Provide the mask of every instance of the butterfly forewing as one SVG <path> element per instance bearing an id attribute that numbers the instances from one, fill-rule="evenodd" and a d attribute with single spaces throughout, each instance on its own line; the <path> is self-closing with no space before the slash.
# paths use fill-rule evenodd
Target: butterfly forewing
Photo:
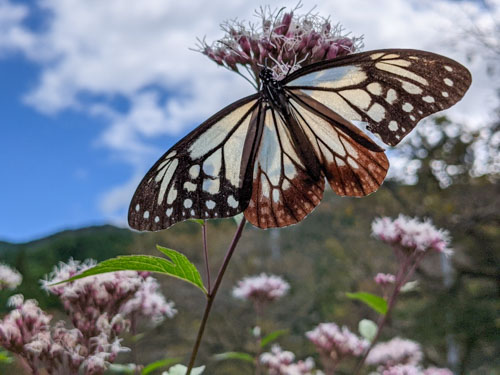
<path id="1" fill-rule="evenodd" d="M 310 174 L 308 170 L 307 159 L 300 154 L 301 150 L 296 147 L 295 137 L 291 133 L 292 129 L 283 121 L 282 114 L 268 106 L 264 111 L 262 136 L 256 157 L 254 167 L 252 194 L 249 204 L 244 213 L 248 221 L 261 228 L 281 227 L 294 224 L 300 221 L 316 207 L 322 199 L 324 188 L 324 177 L 321 173 L 318 177 Z"/>
<path id="2" fill-rule="evenodd" d="M 243 211 L 248 204 L 251 193 L 252 168 L 248 166 L 253 156 L 242 152 L 256 125 L 259 111 L 259 99 L 257 94 L 237 102 L 222 110 L 197 128 L 168 151 L 148 172 L 137 189 L 129 209 L 129 223 L 132 228 L 153 231 L 163 229 L 188 218 L 216 218 L 233 216 Z"/>
<path id="3" fill-rule="evenodd" d="M 450 107 L 461 99 L 471 84 L 471 76 L 467 69 L 458 63 L 445 57 L 428 52 L 412 50 L 381 50 L 356 54 L 337 59 L 310 65 L 290 75 L 284 82 L 289 90 L 299 90 L 350 121 L 359 121 L 367 123 L 367 129 L 377 135 L 387 144 L 396 145 L 413 129 L 419 120 L 431 114 Z"/>
<path id="4" fill-rule="evenodd" d="M 386 176 L 389 165 L 387 158 L 383 150 L 373 142 L 357 128 L 331 110 L 307 96 L 299 92 L 290 98 L 290 106 L 294 115 L 305 131 L 314 149 L 315 154 L 322 164 L 324 172 L 332 188 L 339 196 L 365 196 L 377 190 Z"/>

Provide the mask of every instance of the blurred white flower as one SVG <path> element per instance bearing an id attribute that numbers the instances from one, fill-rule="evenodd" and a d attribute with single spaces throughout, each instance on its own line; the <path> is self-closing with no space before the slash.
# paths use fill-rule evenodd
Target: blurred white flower
<path id="1" fill-rule="evenodd" d="M 281 277 L 273 275 L 267 275 L 263 273 L 257 276 L 247 277 L 239 281 L 237 285 L 233 290 L 233 296 L 240 299 L 252 300 L 254 302 L 270 302 L 280 298 L 288 292 L 290 285 L 284 280 Z"/>
<path id="2" fill-rule="evenodd" d="M 14 289 L 21 284 L 22 280 L 22 275 L 16 270 L 3 263 L 0 263 L 0 290 L 7 289 Z"/>
<path id="3" fill-rule="evenodd" d="M 416 251 L 425 252 L 430 251 L 434 251 L 447 254 L 451 254 L 452 250 L 448 248 L 450 241 L 449 233 L 445 230 L 439 229 L 432 225 L 431 221 L 427 220 L 422 222 L 415 218 L 410 218 L 400 214 L 397 219 L 393 220 L 387 217 L 378 218 L 373 221 L 372 226 L 372 232 L 375 237 L 391 245 L 399 246 L 410 253 Z"/>
<path id="4" fill-rule="evenodd" d="M 283 351 L 279 345 L 273 345 L 270 352 L 266 352 L 260 355 L 259 360 L 261 364 L 265 367 L 269 375 L 311 375 L 315 366 L 313 358 L 308 358 L 304 361 L 299 361 L 295 362 L 295 354 L 289 351 Z"/>
<path id="5" fill-rule="evenodd" d="M 453 372 L 450 370 L 446 368 L 442 368 L 430 367 L 431 368 L 427 368 L 423 373 L 423 375 L 453 375 Z"/>
<path id="6" fill-rule="evenodd" d="M 385 286 L 387 286 L 391 284 L 394 284 L 395 280 L 396 280 L 395 275 L 391 274 L 378 273 L 375 277 L 374 279 L 375 283 L 384 287 Z"/>
<path id="7" fill-rule="evenodd" d="M 423 358 L 423 354 L 420 345 L 413 341 L 397 337 L 387 342 L 380 343 L 374 346 L 368 355 L 365 363 L 372 365 L 381 365 L 385 367 L 391 367 L 399 364 L 418 365 Z"/>
<path id="8" fill-rule="evenodd" d="M 349 356 L 360 356 L 367 349 L 369 344 L 367 340 L 361 338 L 349 331 L 344 325 L 341 329 L 336 323 L 321 323 L 313 330 L 306 333 L 307 338 L 313 343 L 320 354 L 323 354 L 335 361 L 338 361 L 344 357 Z"/>
<path id="9" fill-rule="evenodd" d="M 160 287 L 156 279 L 152 277 L 147 277 L 143 282 L 133 297 L 126 302 L 120 309 L 121 313 L 127 316 L 141 316 L 150 319 L 153 323 L 158 324 L 162 322 L 165 317 L 172 318 L 178 311 L 174 308 L 175 304 L 171 301 L 167 301 L 163 295 L 159 291 Z"/>
<path id="10" fill-rule="evenodd" d="M 399 364 L 401 365 L 397 365 L 389 367 L 380 371 L 379 374 L 382 375 L 423 375 L 421 368 L 415 365 L 407 364 L 408 365 L 403 365 Z"/>

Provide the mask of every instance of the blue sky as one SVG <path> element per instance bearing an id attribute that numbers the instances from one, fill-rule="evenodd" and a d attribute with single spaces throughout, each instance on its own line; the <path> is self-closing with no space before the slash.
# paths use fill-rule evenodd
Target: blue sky
<path id="1" fill-rule="evenodd" d="M 180 137 L 221 107 L 251 92 L 251 88 L 244 80 L 216 66 L 201 55 L 189 50 L 205 34 L 210 41 L 222 36 L 218 26 L 221 21 L 235 17 L 252 20 L 254 4 L 241 0 L 228 3 L 222 0 L 181 2 L 170 0 L 50 0 L 30 1 L 0 0 L 0 162 L 1 187 L 0 240 L 26 241 L 64 229 L 109 222 L 125 226 L 127 205 L 138 182 L 149 166 Z M 456 24 L 466 28 L 471 18 L 488 27 L 493 15 L 477 2 L 389 0 L 374 2 L 370 0 L 337 1 L 303 1 L 303 12 L 318 4 L 316 11 L 341 23 L 355 35 L 365 35 L 365 49 L 400 47 L 426 49 L 450 56 L 468 64 L 475 78 L 472 93 L 449 113 L 476 126 L 489 120 L 490 111 L 496 104 L 484 72 L 484 62 L 477 58 L 471 61 L 465 61 L 466 44 L 451 48 L 450 39 L 458 35 Z M 296 1 L 270 1 L 272 7 L 296 5 Z M 498 14 L 500 8 L 498 0 L 490 0 Z"/>

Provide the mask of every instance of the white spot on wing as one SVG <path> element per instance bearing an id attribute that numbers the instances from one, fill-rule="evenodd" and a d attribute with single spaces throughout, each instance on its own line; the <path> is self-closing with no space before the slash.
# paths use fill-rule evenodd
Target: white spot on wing
<path id="1" fill-rule="evenodd" d="M 399 80 L 402 82 L 402 86 L 404 90 L 411 94 L 421 94 L 423 91 L 420 87 L 412 83 L 403 80 Z"/>
<path id="2" fill-rule="evenodd" d="M 189 174 L 192 179 L 196 179 L 198 177 L 200 170 L 200 166 L 198 165 L 192 165 L 189 170 Z"/>
<path id="3" fill-rule="evenodd" d="M 408 103 L 404 103 L 404 106 L 403 104 L 402 109 L 406 112 L 411 112 L 413 109 L 414 108 L 412 104 Z"/>
<path id="4" fill-rule="evenodd" d="M 371 98 L 370 95 L 363 90 L 359 89 L 355 89 L 353 90 L 348 90 L 340 91 L 340 94 L 347 100 L 354 105 L 364 110 L 368 108 L 371 102 Z"/>
<path id="5" fill-rule="evenodd" d="M 184 189 L 188 191 L 188 192 L 192 192 L 196 190 L 196 187 L 197 185 L 190 182 L 191 181 L 186 181 L 184 184 Z"/>
<path id="6" fill-rule="evenodd" d="M 374 120 L 374 121 L 379 122 L 384 118 L 385 118 L 385 112 L 386 112 L 384 107 L 378 103 L 374 103 L 367 112 L 368 116 Z"/>
<path id="7" fill-rule="evenodd" d="M 273 189 L 273 200 L 276 204 L 277 203 L 280 201 L 280 194 L 278 189 Z"/>
<path id="8" fill-rule="evenodd" d="M 370 54 L 371 59 L 375 60 L 379 58 L 385 54 L 383 53 L 376 53 L 371 55 Z"/>
<path id="9" fill-rule="evenodd" d="M 448 92 L 444 91 L 441 93 L 443 97 L 449 97 L 449 96 Z"/>
<path id="10" fill-rule="evenodd" d="M 191 199 L 188 199 L 184 200 L 184 207 L 186 208 L 190 208 L 192 206 L 193 202 Z"/>
<path id="11" fill-rule="evenodd" d="M 206 179 L 203 181 L 203 185 L 202 187 L 205 192 L 212 194 L 217 194 L 219 191 L 220 186 L 220 182 L 218 178 L 213 180 L 211 179 Z"/>
<path id="12" fill-rule="evenodd" d="M 393 88 L 389 89 L 386 96 L 386 100 L 389 104 L 393 104 L 397 99 L 398 98 L 397 93 Z"/>
<path id="13" fill-rule="evenodd" d="M 160 187 L 158 198 L 158 204 L 162 204 L 166 190 L 171 181 L 173 175 L 178 165 L 178 159 L 173 159 L 172 161 L 167 168 L 167 169 L 163 177 Z"/>
<path id="14" fill-rule="evenodd" d="M 143 215 L 144 220 L 145 219 L 148 219 L 150 215 L 149 211 L 145 211 Z"/>
<path id="15" fill-rule="evenodd" d="M 169 192 L 167 196 L 167 204 L 172 204 L 175 199 L 176 199 L 177 195 L 177 189 L 176 189 L 173 187 L 172 187 Z"/>
<path id="16" fill-rule="evenodd" d="M 422 98 L 425 102 L 430 103 L 434 103 L 435 101 L 435 99 L 431 96 L 427 95 L 429 96 L 426 96 Z"/>
<path id="17" fill-rule="evenodd" d="M 398 123 L 395 121 L 390 121 L 388 126 L 391 131 L 396 131 L 398 128 Z"/>
<path id="18" fill-rule="evenodd" d="M 206 205 L 208 209 L 212 210 L 216 205 L 216 203 L 214 201 L 210 200 L 209 200 L 205 202 L 205 206 Z"/>
<path id="19" fill-rule="evenodd" d="M 166 211 L 167 218 L 168 217 L 170 217 L 173 211 L 173 208 L 168 208 Z"/>
<path id="20" fill-rule="evenodd" d="M 382 86 L 380 83 L 376 82 L 373 82 L 368 85 L 367 84 L 367 89 L 371 94 L 376 95 L 381 95 L 382 93 Z"/>
<path id="21" fill-rule="evenodd" d="M 453 84 L 454 84 L 452 80 L 448 78 L 446 78 L 443 80 L 445 84 L 449 86 L 453 86 Z"/>
<path id="22" fill-rule="evenodd" d="M 400 76 L 403 77 L 411 79 L 424 85 L 428 85 L 428 81 L 424 78 L 410 71 L 397 66 L 385 63 L 380 62 L 375 64 L 375 67 L 381 70 L 383 70 Z"/>
<path id="23" fill-rule="evenodd" d="M 447 71 L 452 72 L 453 70 L 453 68 L 449 66 L 447 66 L 445 65 L 444 67 Z"/>
<path id="24" fill-rule="evenodd" d="M 227 199 L 228 204 L 230 207 L 237 208 L 239 204 L 239 202 L 235 199 L 233 195 L 229 195 L 229 197 Z"/>
<path id="25" fill-rule="evenodd" d="M 222 158 L 221 160 L 222 153 L 220 149 L 219 149 L 204 161 L 203 165 L 203 169 L 204 173 L 210 176 L 214 177 L 218 176 L 219 173 L 221 168 L 222 162 Z"/>
<path id="26" fill-rule="evenodd" d="M 157 223 L 160 221 L 160 217 L 158 216 L 156 216 L 154 220 L 156 224 Z"/>
<path id="27" fill-rule="evenodd" d="M 135 208 L 135 210 L 137 213 L 140 209 L 140 204 L 137 204 Z"/>

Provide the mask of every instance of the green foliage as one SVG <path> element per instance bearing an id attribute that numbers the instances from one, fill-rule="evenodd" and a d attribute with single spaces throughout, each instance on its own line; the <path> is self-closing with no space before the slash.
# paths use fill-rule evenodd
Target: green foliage
<path id="1" fill-rule="evenodd" d="M 141 375 L 146 375 L 150 374 L 154 371 L 162 368 L 167 367 L 180 361 L 180 359 L 178 358 L 166 358 L 168 359 L 164 359 L 153 362 L 145 366 L 141 372 Z"/>
<path id="2" fill-rule="evenodd" d="M 0 349 L 0 363 L 5 364 L 9 364 L 12 362 L 12 358 L 9 354 L 9 353 L 5 351 Z"/>
<path id="3" fill-rule="evenodd" d="M 280 337 L 289 333 L 289 329 L 280 329 L 282 330 L 277 330 L 268 334 L 262 338 L 260 343 L 261 347 L 261 348 L 265 348 L 268 344 L 272 343 Z"/>
<path id="4" fill-rule="evenodd" d="M 86 277 L 110 272 L 123 271 L 148 271 L 166 275 L 180 279 L 196 286 L 206 294 L 207 292 L 203 284 L 200 274 L 194 265 L 182 254 L 174 250 L 162 247 L 157 244 L 157 249 L 171 260 L 153 256 L 139 255 L 121 256 L 103 261 L 91 268 L 67 280 L 62 281 L 56 284 L 72 281 Z"/>
<path id="5" fill-rule="evenodd" d="M 364 303 L 370 307 L 378 313 L 384 315 L 386 314 L 388 309 L 387 302 L 383 298 L 373 294 L 365 292 L 358 292 L 356 293 L 346 293 L 347 297 L 354 300 L 358 300 Z"/>
<path id="6" fill-rule="evenodd" d="M 214 360 L 215 359 L 219 361 L 224 360 L 238 360 L 247 362 L 252 363 L 254 363 L 254 357 L 250 354 L 242 352 L 224 352 L 226 353 L 221 353 L 214 356 Z"/>

